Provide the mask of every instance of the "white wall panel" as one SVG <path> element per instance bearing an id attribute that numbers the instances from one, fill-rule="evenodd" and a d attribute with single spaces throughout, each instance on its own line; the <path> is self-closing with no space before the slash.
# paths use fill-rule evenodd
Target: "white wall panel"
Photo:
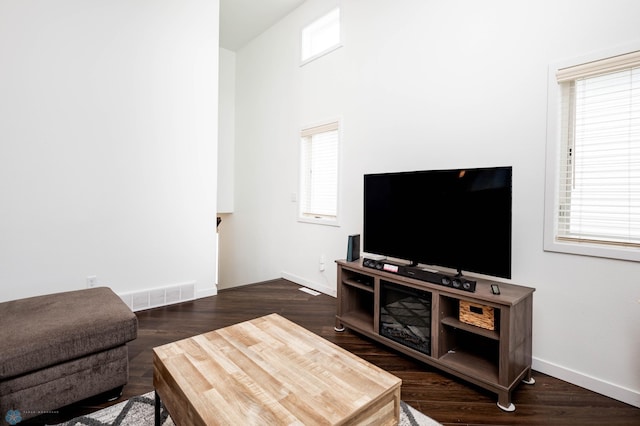
<path id="1" fill-rule="evenodd" d="M 0 300 L 86 287 L 86 276 L 95 274 L 99 285 L 109 285 L 117 292 L 128 292 L 195 280 L 199 294 L 215 294 L 215 245 L 217 137 L 218 1 L 126 0 L 0 1 L 0 205 Z"/>

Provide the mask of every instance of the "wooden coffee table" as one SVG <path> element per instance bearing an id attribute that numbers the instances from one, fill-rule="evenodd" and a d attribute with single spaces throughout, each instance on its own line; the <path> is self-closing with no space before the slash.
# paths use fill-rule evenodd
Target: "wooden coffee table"
<path id="1" fill-rule="evenodd" d="M 161 398 L 176 425 L 251 425 L 370 424 L 395 425 L 399 421 L 401 380 L 396 377 L 284 318 L 276 314 L 266 316 L 154 348 L 154 384 L 156 395 L 156 424 L 158 424 Z"/>

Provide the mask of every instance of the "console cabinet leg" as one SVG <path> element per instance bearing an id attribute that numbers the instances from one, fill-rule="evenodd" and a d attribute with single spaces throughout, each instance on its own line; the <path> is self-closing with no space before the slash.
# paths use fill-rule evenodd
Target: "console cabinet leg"
<path id="1" fill-rule="evenodd" d="M 532 372 L 530 368 L 528 372 L 522 382 L 526 384 L 531 385 L 535 384 L 536 381 L 535 380 L 532 376 Z"/>
<path id="2" fill-rule="evenodd" d="M 497 405 L 500 409 L 507 412 L 511 412 L 515 411 L 515 406 L 511 401 L 511 397 L 510 392 L 501 392 L 498 396 L 498 400 Z"/>

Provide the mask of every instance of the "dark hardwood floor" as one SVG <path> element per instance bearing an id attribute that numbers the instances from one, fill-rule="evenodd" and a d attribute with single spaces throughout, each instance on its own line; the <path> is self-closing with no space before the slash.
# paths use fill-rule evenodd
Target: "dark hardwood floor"
<path id="1" fill-rule="evenodd" d="M 640 409 L 534 371 L 535 385 L 521 385 L 512 393 L 516 411 L 511 413 L 502 412 L 496 405 L 496 395 L 432 368 L 349 331 L 338 333 L 333 330 L 336 298 L 325 295 L 313 296 L 299 290 L 300 286 L 284 280 L 276 280 L 263 283 L 220 291 L 217 296 L 137 313 L 139 321 L 138 338 L 129 344 L 130 378 L 119 400 L 106 403 L 103 397 L 92 398 L 65 408 L 46 420 L 50 423 L 61 422 L 153 390 L 152 377 L 152 348 L 170 342 L 275 312 L 299 324 L 370 362 L 402 378 L 402 399 L 415 408 L 443 424 L 472 425 L 640 425 Z M 42 418 L 24 424 L 42 424 Z"/>

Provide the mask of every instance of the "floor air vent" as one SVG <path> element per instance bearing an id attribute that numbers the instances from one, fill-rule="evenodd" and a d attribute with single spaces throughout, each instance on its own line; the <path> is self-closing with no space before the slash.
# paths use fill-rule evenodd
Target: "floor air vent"
<path id="1" fill-rule="evenodd" d="M 164 306 L 195 299 L 195 282 L 187 282 L 189 283 L 178 284 L 170 286 L 150 289 L 136 292 L 118 294 L 121 298 L 129 307 L 133 312 L 157 307 Z"/>

